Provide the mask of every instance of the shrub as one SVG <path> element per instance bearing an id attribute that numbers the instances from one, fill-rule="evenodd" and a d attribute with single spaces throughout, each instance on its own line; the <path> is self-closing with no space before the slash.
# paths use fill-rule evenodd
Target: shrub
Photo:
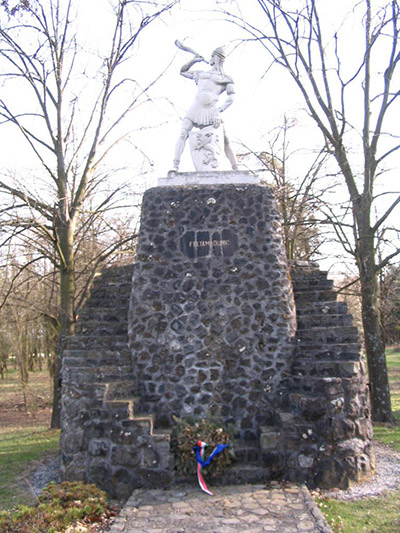
<path id="1" fill-rule="evenodd" d="M 39 497 L 39 504 L 35 507 L 22 506 L 12 511 L 0 512 L 0 533 L 12 532 L 19 533 L 60 533 L 76 522 L 80 521 L 84 523 L 100 522 L 113 516 L 114 512 L 109 508 L 105 493 L 92 484 L 84 484 L 80 482 L 64 482 L 60 484 L 50 484 Z"/>
<path id="2" fill-rule="evenodd" d="M 195 454 L 193 448 L 199 440 L 206 442 L 208 445 L 206 456 L 208 456 L 217 444 L 230 444 L 230 447 L 224 450 L 212 460 L 211 464 L 207 467 L 207 475 L 214 476 L 220 475 L 227 467 L 231 462 L 233 455 L 233 438 L 234 428 L 230 425 L 224 428 L 221 423 L 214 419 L 207 418 L 197 419 L 189 418 L 187 419 L 176 419 L 176 425 L 173 431 L 172 436 L 171 445 L 175 460 L 175 467 L 180 474 L 195 474 L 197 465 Z"/>

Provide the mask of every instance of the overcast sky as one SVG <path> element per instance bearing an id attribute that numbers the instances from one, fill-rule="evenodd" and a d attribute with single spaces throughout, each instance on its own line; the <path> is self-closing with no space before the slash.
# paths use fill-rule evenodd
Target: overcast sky
<path id="1" fill-rule="evenodd" d="M 303 100 L 288 75 L 278 66 L 268 70 L 270 59 L 261 45 L 255 43 L 243 44 L 242 39 L 247 36 L 238 26 L 228 22 L 223 14 L 216 13 L 215 8 L 222 5 L 228 8 L 229 3 L 212 0 L 181 0 L 180 4 L 162 18 L 150 24 L 141 35 L 137 53 L 126 65 L 126 73 L 144 87 L 166 69 L 165 73 L 151 90 L 152 104 L 136 111 L 130 119 L 132 132 L 140 131 L 140 135 L 133 134 L 133 138 L 154 164 L 153 171 L 146 179 L 149 184 L 154 183 L 159 176 L 165 176 L 171 166 L 175 143 L 180 131 L 181 121 L 191 103 L 196 91 L 194 82 L 179 75 L 180 67 L 190 59 L 190 54 L 178 50 L 174 43 L 177 38 L 208 58 L 217 46 L 225 45 L 228 56 L 225 63 L 225 70 L 233 78 L 236 88 L 235 102 L 223 115 L 226 126 L 239 152 L 242 143 L 255 150 L 263 149 L 268 132 L 282 124 L 283 116 L 296 119 L 296 136 L 304 146 L 318 146 L 323 140 L 315 128 L 307 128 L 311 123 L 302 109 L 304 105 Z M 107 54 L 112 19 L 109 0 L 84 0 L 77 3 L 81 48 L 80 57 L 87 73 L 97 75 L 90 70 L 92 56 L 84 52 L 90 50 L 94 53 Z M 33 162 L 28 150 L 24 150 L 24 161 L 20 156 L 21 143 L 10 134 L 11 128 L 0 128 L 0 141 L 5 150 L 2 164 L 12 166 Z M 265 15 L 255 0 L 240 0 L 232 3 L 230 9 L 237 14 L 243 13 L 246 19 L 263 27 L 266 23 Z M 330 1 L 326 13 L 332 27 L 340 25 L 349 8 L 349 0 L 335 0 L 334 9 Z M 134 150 L 125 145 L 117 154 L 134 173 L 136 161 L 132 154 Z M 356 55 L 357 49 L 354 28 L 350 23 L 350 31 L 345 34 L 343 44 L 349 48 L 349 54 Z M 182 160 L 181 171 L 193 170 L 188 148 Z M 27 95 L 22 91 L 14 96 L 25 100 Z M 203 62 L 194 68 L 208 68 Z M 18 144 L 17 151 L 12 148 Z M 289 4 L 297 1 L 289 0 Z"/>

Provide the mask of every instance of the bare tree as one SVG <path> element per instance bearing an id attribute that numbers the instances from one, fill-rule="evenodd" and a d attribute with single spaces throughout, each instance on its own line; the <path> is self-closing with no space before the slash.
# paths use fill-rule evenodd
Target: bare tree
<path id="1" fill-rule="evenodd" d="M 395 265 L 388 265 L 380 274 L 379 284 L 380 292 L 380 303 L 382 327 L 387 345 L 399 345 L 400 341 L 400 264 Z"/>
<path id="2" fill-rule="evenodd" d="M 7 363 L 11 358 L 18 369 L 24 400 L 26 408 L 26 398 L 25 391 L 29 376 L 29 371 L 34 371 L 48 347 L 44 339 L 49 337 L 48 330 L 53 327 L 48 318 L 51 312 L 51 302 L 49 302 L 51 292 L 42 271 L 42 265 L 34 261 L 29 250 L 16 247 L 10 247 L 7 254 L 2 251 L 0 266 L 0 299 L 7 302 L 0 307 L 0 317 L 1 325 L 0 329 L 1 347 L 0 351 L 3 362 Z M 18 277 L 18 284 L 12 283 Z M 52 355 L 55 349 L 51 349 Z"/>
<path id="3" fill-rule="evenodd" d="M 94 190 L 101 165 L 118 141 L 117 131 L 123 120 L 146 96 L 147 88 L 142 88 L 127 75 L 122 65 L 129 60 L 141 33 L 155 20 L 175 5 L 178 0 L 166 2 L 123 0 L 115 0 L 113 8 L 114 24 L 107 55 L 99 61 L 94 84 L 88 93 L 81 94 L 82 84 L 79 80 L 85 79 L 85 66 L 79 58 L 80 49 L 75 24 L 74 0 L 25 0 L 18 4 L 19 12 L 11 12 L 7 2 L 2 2 L 6 15 L 0 27 L 0 74 L 6 86 L 13 84 L 25 96 L 17 100 L 11 96 L 0 99 L 0 118 L 15 127 L 37 158 L 49 179 L 50 187 L 44 195 L 23 182 L 4 178 L 0 182 L 0 190 L 9 195 L 11 208 L 22 211 L 21 221 L 17 231 L 28 228 L 38 235 L 45 236 L 53 247 L 42 252 L 57 265 L 59 276 L 59 315 L 60 331 L 56 365 L 52 427 L 59 427 L 59 381 L 62 353 L 65 340 L 72 332 L 76 314 L 76 296 L 75 241 L 77 228 L 87 195 Z M 113 200 L 116 192 L 112 192 L 101 202 L 104 210 Z M 125 100 L 128 92 L 124 90 L 127 84 L 131 87 L 129 99 Z M 123 90 L 123 105 L 117 95 Z M 99 265 L 104 255 L 99 257 Z"/>
<path id="4" fill-rule="evenodd" d="M 283 238 L 287 256 L 290 261 L 299 260 L 315 260 L 324 241 L 321 230 L 321 209 L 325 204 L 322 198 L 323 194 L 335 186 L 335 183 L 321 191 L 318 185 L 324 178 L 324 165 L 328 154 L 324 148 L 316 153 L 307 153 L 291 147 L 290 134 L 295 135 L 291 130 L 296 128 L 297 123 L 296 119 L 288 119 L 285 115 L 282 125 L 275 128 L 268 134 L 265 150 L 261 151 L 249 151 L 239 155 L 242 165 L 246 160 L 251 169 L 257 168 L 258 172 L 267 171 L 264 179 L 272 187 L 282 221 Z M 292 176 L 288 168 L 295 157 L 297 162 L 301 161 L 301 172 Z"/>
<path id="5" fill-rule="evenodd" d="M 309 114 L 323 135 L 327 149 L 335 159 L 347 188 L 352 219 L 351 225 L 353 233 L 349 250 L 353 255 L 359 271 L 362 299 L 362 316 L 371 392 L 373 417 L 375 421 L 393 421 L 383 339 L 380 329 L 377 276 L 380 269 L 400 253 L 400 246 L 395 247 L 378 262 L 375 254 L 377 234 L 387 222 L 400 202 L 400 195 L 396 192 L 391 202 L 378 217 L 374 217 L 373 205 L 376 198 L 376 181 L 400 147 L 398 134 L 393 130 L 398 125 L 389 123 L 400 100 L 395 74 L 398 72 L 400 60 L 399 39 L 400 21 L 398 0 L 372 4 L 370 0 L 360 0 L 346 3 L 348 19 L 354 23 L 350 31 L 362 28 L 361 38 L 357 43 L 362 49 L 358 55 L 356 48 L 349 50 L 348 43 L 342 42 L 346 16 L 341 16 L 338 29 L 331 31 L 332 21 L 336 19 L 337 4 L 324 5 L 326 15 L 319 9 L 324 2 L 317 0 L 304 0 L 291 2 L 283 0 L 254 0 L 259 7 L 259 18 L 254 24 L 243 16 L 227 13 L 230 19 L 247 31 L 249 38 L 264 47 L 273 64 L 278 64 L 288 72 L 303 98 Z"/>

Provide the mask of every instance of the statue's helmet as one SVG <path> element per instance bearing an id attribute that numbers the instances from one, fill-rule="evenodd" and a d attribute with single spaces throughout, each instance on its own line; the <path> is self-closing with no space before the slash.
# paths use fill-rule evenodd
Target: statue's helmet
<path id="1" fill-rule="evenodd" d="M 226 56 L 225 49 L 222 45 L 221 47 L 217 47 L 213 52 L 212 55 L 215 55 L 219 57 L 220 59 L 225 60 Z"/>

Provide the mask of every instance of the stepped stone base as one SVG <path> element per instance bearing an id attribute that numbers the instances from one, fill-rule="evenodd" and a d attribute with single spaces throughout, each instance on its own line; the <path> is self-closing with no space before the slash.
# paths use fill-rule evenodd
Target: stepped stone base
<path id="1" fill-rule="evenodd" d="M 126 498 L 134 488 L 165 487 L 182 480 L 175 472 L 169 440 L 174 416 L 203 416 L 211 413 L 237 425 L 236 461 L 218 483 L 241 483 L 283 479 L 326 488 L 348 486 L 368 476 L 375 468 L 366 373 L 356 329 L 344 303 L 338 302 L 330 280 L 315 265 L 299 264 L 287 265 L 281 241 L 278 217 L 269 188 L 249 184 L 188 187 L 158 187 L 145 193 L 136 266 L 106 269 L 96 280 L 63 359 L 61 469 L 64 479 L 93 482 L 117 498 Z"/>
<path id="2" fill-rule="evenodd" d="M 375 469 L 375 459 L 372 444 L 372 429 L 365 360 L 360 356 L 357 329 L 351 326 L 351 318 L 344 303 L 336 301 L 336 295 L 332 287 L 333 283 L 315 266 L 306 264 L 300 265 L 292 264 L 291 269 L 298 321 L 295 350 L 289 374 L 282 382 L 282 392 L 279 416 L 281 421 L 281 440 L 278 448 L 285 451 L 283 460 L 285 476 L 293 481 L 304 482 L 309 486 L 325 488 L 336 487 L 345 488 L 368 477 Z"/>
<path id="3" fill-rule="evenodd" d="M 173 466 L 170 450 L 170 433 L 154 430 L 152 415 L 135 415 L 135 405 L 138 401 L 133 385 L 134 380 L 127 334 L 127 318 L 133 266 L 111 268 L 96 279 L 86 306 L 81 312 L 74 336 L 70 339 L 68 348 L 64 353 L 62 377 L 62 424 L 61 447 L 61 474 L 65 480 L 79 480 L 94 483 L 114 497 L 126 499 L 135 487 L 167 487 L 173 482 Z"/>

